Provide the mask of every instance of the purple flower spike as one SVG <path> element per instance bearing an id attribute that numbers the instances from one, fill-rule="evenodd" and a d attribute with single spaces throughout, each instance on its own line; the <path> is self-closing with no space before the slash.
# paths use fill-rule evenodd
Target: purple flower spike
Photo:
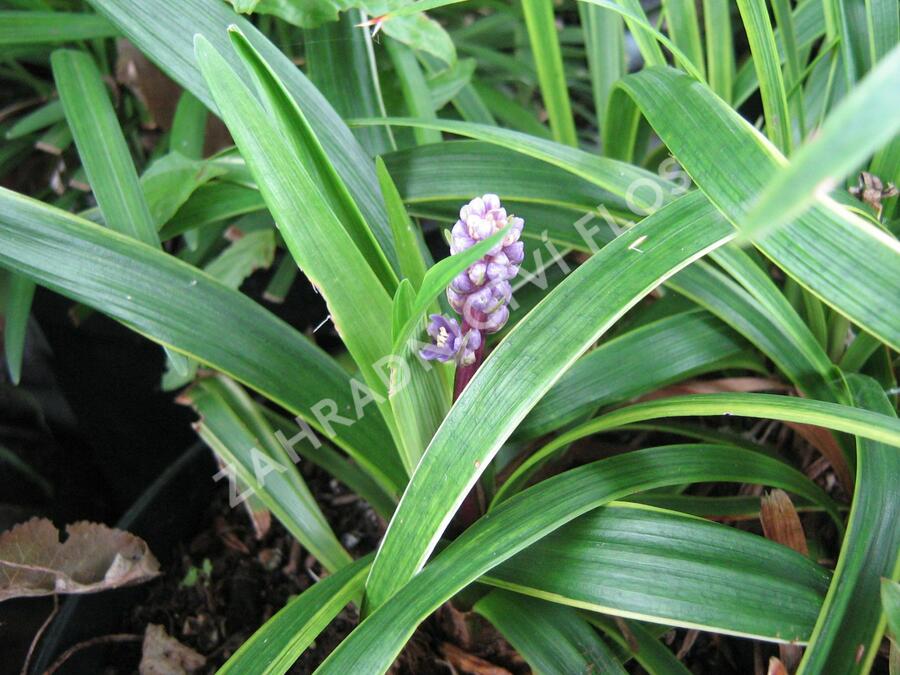
<path id="1" fill-rule="evenodd" d="M 419 351 L 422 359 L 446 362 L 453 360 L 459 365 L 477 367 L 476 356 L 482 345 L 482 334 L 494 333 L 502 329 L 509 317 L 508 303 L 512 293 L 510 281 L 517 275 L 524 258 L 524 244 L 519 241 L 525 220 L 507 213 L 496 194 L 487 194 L 474 199 L 460 209 L 458 221 L 454 225 L 449 236 L 451 254 L 461 253 L 510 225 L 504 238 L 482 258 L 457 275 L 447 289 L 447 297 L 452 309 L 463 317 L 462 328 L 455 319 L 433 314 L 427 332 L 434 342 Z"/>
<path id="2" fill-rule="evenodd" d="M 419 352 L 421 357 L 426 360 L 435 360 L 443 362 L 454 360 L 461 365 L 469 365 L 475 361 L 475 351 L 481 346 L 481 335 L 478 329 L 471 328 L 463 335 L 458 322 L 454 319 L 445 317 L 439 314 L 432 314 L 427 332 L 433 340 L 433 344 L 426 346 Z"/>
<path id="3" fill-rule="evenodd" d="M 452 308 L 464 317 L 466 324 L 489 333 L 500 330 L 508 318 L 508 309 L 498 313 L 511 298 L 510 281 L 517 275 L 524 256 L 524 245 L 519 239 L 524 225 L 523 219 L 507 213 L 496 194 L 486 194 L 481 197 L 477 197 L 460 209 L 459 219 L 451 230 L 450 241 L 451 254 L 456 254 L 468 249 L 509 225 L 509 230 L 503 239 L 481 259 L 471 265 L 454 279 L 447 291 L 447 296 Z"/>

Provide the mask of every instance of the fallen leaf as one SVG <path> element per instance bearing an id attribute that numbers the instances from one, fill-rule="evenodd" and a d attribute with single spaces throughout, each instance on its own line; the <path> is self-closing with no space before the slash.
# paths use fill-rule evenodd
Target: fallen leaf
<path id="1" fill-rule="evenodd" d="M 60 542 L 60 532 L 49 520 L 34 518 L 0 534 L 0 601 L 20 597 L 44 596 L 59 593 L 90 593 L 142 582 L 159 575 L 159 564 L 143 540 L 127 532 L 84 521 L 68 525 L 66 529 L 67 536 L 64 542 Z"/>
<path id="2" fill-rule="evenodd" d="M 441 646 L 441 652 L 450 664 L 456 669 L 461 672 L 476 675 L 511 675 L 510 671 L 504 668 L 491 663 L 480 657 L 471 654 L 451 643 L 445 642 Z"/>
<path id="3" fill-rule="evenodd" d="M 770 658 L 768 670 L 767 675 L 789 675 L 788 671 L 782 662 L 774 656 Z"/>
<path id="4" fill-rule="evenodd" d="M 848 495 L 853 495 L 854 482 L 844 454 L 833 434 L 827 429 L 813 425 L 785 422 L 785 424 L 822 454 L 831 466 L 841 486 Z"/>
<path id="5" fill-rule="evenodd" d="M 163 626 L 154 624 L 150 624 L 146 627 L 143 644 L 142 658 L 139 667 L 139 675 L 183 675 L 194 672 L 206 665 L 205 657 L 167 634 Z"/>
<path id="6" fill-rule="evenodd" d="M 792 389 L 791 385 L 773 379 L 754 377 L 734 377 L 711 380 L 693 380 L 669 386 L 643 396 L 639 400 L 643 401 L 659 399 L 678 395 L 737 392 L 786 391 Z"/>
<path id="7" fill-rule="evenodd" d="M 760 518 L 765 537 L 790 548 L 805 556 L 809 554 L 806 539 L 798 513 L 787 493 L 780 489 L 775 489 L 768 494 L 762 496 Z"/>

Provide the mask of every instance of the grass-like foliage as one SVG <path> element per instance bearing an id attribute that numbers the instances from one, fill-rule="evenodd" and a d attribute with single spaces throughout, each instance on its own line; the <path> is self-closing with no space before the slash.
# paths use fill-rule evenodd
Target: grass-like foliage
<path id="1" fill-rule="evenodd" d="M 165 348 L 169 365 L 163 384 L 196 409 L 198 431 L 237 484 L 280 521 L 329 574 L 270 618 L 222 667 L 228 673 L 284 673 L 346 605 L 355 604 L 361 621 L 315 672 L 342 674 L 386 672 L 423 620 L 450 599 L 490 621 L 536 672 L 685 673 L 688 669 L 659 638 L 667 626 L 785 645 L 780 657 L 798 674 L 861 674 L 896 659 L 896 599 L 891 583 L 900 577 L 900 445 L 895 368 L 900 341 L 900 216 L 894 184 L 900 177 L 900 58 L 897 0 L 740 0 L 392 1 L 272 0 L 18 0 L 0 3 L 3 105 L 0 176 L 23 189 L 0 188 L 0 243 L 6 364 L 14 381 L 20 377 L 28 316 L 36 284 L 109 316 Z M 315 462 L 367 501 L 387 524 L 378 551 L 357 560 L 345 549 L 295 465 Z M 139 141 L 152 111 L 152 92 L 108 92 L 118 41 L 125 38 L 184 89 L 171 122 L 150 149 Z M 309 282 L 323 298 L 341 346 L 324 348 L 269 310 L 297 284 Z M 63 154 L 67 166 L 50 189 L 17 179 L 36 147 Z M 203 153 L 208 117 L 224 122 L 228 141 Z M 252 274 L 267 284 L 263 298 L 240 290 Z"/>

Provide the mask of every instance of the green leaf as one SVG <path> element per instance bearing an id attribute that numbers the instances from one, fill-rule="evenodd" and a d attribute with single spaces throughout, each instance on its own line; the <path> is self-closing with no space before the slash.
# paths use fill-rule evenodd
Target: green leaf
<path id="1" fill-rule="evenodd" d="M 609 9 L 578 2 L 578 7 L 584 39 L 591 81 L 595 112 L 599 120 L 603 119 L 607 106 L 607 102 L 613 86 L 627 71 L 625 60 L 624 27 L 622 17 Z"/>
<path id="2" fill-rule="evenodd" d="M 435 110 L 439 110 L 455 99 L 460 96 L 461 92 L 469 86 L 477 66 L 476 59 L 461 59 L 451 66 L 430 74 L 427 79 L 427 83 L 432 101 L 432 105 Z"/>
<path id="3" fill-rule="evenodd" d="M 707 372 L 736 367 L 761 367 L 749 354 L 746 345 L 738 336 L 709 314 L 698 310 L 674 315 L 648 324 L 604 343 L 577 361 L 532 410 L 516 431 L 516 438 L 533 438 L 554 430 L 600 407 L 627 400 L 684 379 Z M 657 349 L 660 344 L 666 345 L 664 350 Z"/>
<path id="4" fill-rule="evenodd" d="M 299 27 L 315 27 L 323 23 L 338 20 L 338 10 L 343 8 L 346 3 L 341 0 L 306 0 L 302 2 L 295 2 L 291 0 L 228 0 L 235 8 L 235 12 L 248 13 L 271 14 Z"/>
<path id="5" fill-rule="evenodd" d="M 5 300 L 3 335 L 3 345 L 6 363 L 10 378 L 14 385 L 18 385 L 20 381 L 26 334 L 36 284 L 26 277 L 13 273 L 9 277 Z"/>
<path id="6" fill-rule="evenodd" d="M 412 285 L 408 279 L 403 279 L 398 287 L 393 300 L 392 321 L 392 339 L 396 341 L 400 334 L 402 328 L 411 317 L 414 305 L 416 293 Z"/>
<path id="7" fill-rule="evenodd" d="M 823 194 L 863 163 L 865 159 L 891 140 L 900 130 L 900 116 L 893 113 L 900 108 L 900 88 L 894 86 L 900 79 L 900 46 L 898 46 L 864 78 L 830 114 L 813 139 L 799 149 L 787 166 L 782 168 L 768 183 L 745 218 L 741 228 L 743 236 L 750 238 L 772 230 L 795 218 L 814 203 L 819 195 Z"/>
<path id="8" fill-rule="evenodd" d="M 401 42 L 390 39 L 384 42 L 394 68 L 401 89 L 406 110 L 409 116 L 431 120 L 436 120 L 435 109 L 425 76 L 413 50 Z M 414 134 L 417 144 L 439 143 L 441 139 L 440 132 L 432 129 L 416 128 Z"/>
<path id="9" fill-rule="evenodd" d="M 805 57 L 801 56 L 797 43 L 791 4 L 789 0 L 772 0 L 772 9 L 780 32 L 785 60 L 785 66 L 783 75 L 786 99 L 790 107 L 793 119 L 788 121 L 790 126 L 794 121 L 798 128 L 800 139 L 805 135 L 805 117 L 802 92 L 802 61 Z M 774 60 L 778 60 L 780 56 L 776 46 Z M 775 36 L 773 31 L 773 41 Z"/>
<path id="10" fill-rule="evenodd" d="M 357 26 L 363 21 L 362 13 L 355 9 L 340 13 L 338 19 L 304 31 L 304 48 L 308 76 L 317 89 L 325 96 L 343 118 L 384 116 L 385 112 L 371 38 L 368 31 Z M 390 128 L 372 127 L 352 130 L 354 135 L 370 156 L 377 156 L 395 148 Z"/>
<path id="11" fill-rule="evenodd" d="M 766 124 L 767 135 L 782 153 L 789 154 L 792 146 L 791 118 L 787 103 L 786 91 L 773 29 L 765 0 L 737 0 L 756 69 Z"/>
<path id="12" fill-rule="evenodd" d="M 320 193 L 338 221 L 334 224 L 346 232 L 389 294 L 396 289 L 397 278 L 349 190 L 331 162 L 309 122 L 276 73 L 247 39 L 236 27 L 229 28 L 233 45 L 250 73 L 275 129 L 287 139 L 311 179 L 304 184 Z M 259 180 L 259 168 L 250 157 L 248 163 L 263 190 L 269 187 Z M 239 80 L 235 77 L 235 85 L 240 86 Z M 223 62 L 220 68 L 229 66 Z M 323 246 L 325 252 L 329 247 Z"/>
<path id="13" fill-rule="evenodd" d="M 690 671 L 676 657 L 656 636 L 654 632 L 637 621 L 625 621 L 625 627 L 629 634 L 627 640 L 618 623 L 607 617 L 592 612 L 587 617 L 590 622 L 603 630 L 610 639 L 614 641 L 629 654 L 651 675 L 689 675 Z"/>
<path id="14" fill-rule="evenodd" d="M 405 202 L 415 204 L 444 200 L 466 202 L 476 194 L 491 193 L 500 195 L 503 201 L 523 201 L 562 206 L 574 210 L 571 222 L 586 211 L 594 212 L 601 204 L 614 214 L 630 214 L 625 199 L 600 188 L 591 182 L 549 164 L 498 145 L 480 141 L 463 140 L 408 148 L 386 155 L 383 159 Z M 530 234 L 527 224 L 523 235 Z M 441 171 L 433 170 L 439 164 Z"/>
<path id="15" fill-rule="evenodd" d="M 91 56 L 83 52 L 68 50 L 54 51 L 51 57 L 54 77 L 64 110 L 92 189 L 108 226 L 147 244 L 158 245 L 159 241 L 154 223 L 143 195 L 129 150 L 113 109 L 103 80 Z"/>
<path id="16" fill-rule="evenodd" d="M 43 130 L 52 125 L 65 119 L 65 114 L 62 107 L 62 103 L 58 100 L 52 100 L 20 118 L 6 131 L 5 136 L 6 140 L 13 140 L 27 136 L 37 131 Z"/>
<path id="17" fill-rule="evenodd" d="M 239 289 L 244 280 L 258 269 L 267 269 L 273 262 L 276 244 L 274 230 L 261 230 L 245 234 L 233 242 L 204 268 L 206 272 L 230 288 Z"/>
<path id="18" fill-rule="evenodd" d="M 251 168 L 265 200 L 291 253 L 309 279 L 320 288 L 338 331 L 361 371 L 367 384 L 377 394 L 373 399 L 383 411 L 387 389 L 377 370 L 379 361 L 390 352 L 390 298 L 347 232 L 294 149 L 295 142 L 284 144 L 283 129 L 288 120 L 281 116 L 279 125 L 273 121 L 224 59 L 204 37 L 197 37 L 198 58 L 229 129 Z M 287 114 L 283 109 L 273 109 L 273 113 Z M 271 97 L 274 91 L 266 86 L 265 92 Z M 261 71 L 255 71 L 261 78 L 269 75 Z M 387 409 L 389 424 L 393 421 Z"/>
<path id="19" fill-rule="evenodd" d="M 814 673 L 865 673 L 869 671 L 878 651 L 885 625 L 884 613 L 879 610 L 881 577 L 896 580 L 900 577 L 900 500 L 895 483 L 900 471 L 900 443 L 895 439 L 892 445 L 862 437 L 857 439 L 857 476 L 847 533 L 843 541 L 834 576 L 809 645 L 797 672 L 801 674 Z M 860 408 L 896 421 L 894 408 L 875 380 L 858 376 L 848 378 L 857 404 Z"/>
<path id="20" fill-rule="evenodd" d="M 0 11 L 0 45 L 5 46 L 71 42 L 116 36 L 118 32 L 115 26 L 101 16 L 83 13 L 24 11 Z"/>
<path id="21" fill-rule="evenodd" d="M 259 410 L 276 430 L 276 436 L 285 448 L 290 448 L 304 459 L 318 466 L 345 485 L 352 492 L 368 502 L 376 512 L 385 520 L 389 519 L 396 506 L 396 498 L 387 492 L 366 470 L 324 443 L 313 443 L 309 436 L 304 434 L 297 424 L 280 414 L 268 408 L 258 405 Z"/>
<path id="22" fill-rule="evenodd" d="M 401 126 L 432 128 L 505 147 L 516 152 L 527 155 L 563 169 L 592 183 L 623 199 L 629 196 L 635 208 L 644 212 L 659 207 L 660 198 L 663 202 L 674 186 L 656 174 L 623 162 L 597 156 L 584 151 L 523 133 L 488 125 L 441 119 L 434 122 L 424 120 L 396 118 L 373 120 L 350 120 L 351 124 L 363 125 L 386 124 Z M 650 188 L 647 190 L 636 190 L 632 187 L 636 184 Z M 647 192 L 653 192 L 653 198 L 647 198 Z"/>
<path id="23" fill-rule="evenodd" d="M 566 278 L 541 304 L 515 327 L 485 361 L 457 401 L 430 444 L 411 481 L 379 550 L 366 591 L 373 607 L 380 604 L 419 570 L 469 489 L 524 416 L 582 352 L 598 339 L 618 318 L 667 277 L 731 238 L 731 228 L 715 217 L 695 219 L 695 207 L 702 195 L 689 195 L 656 212 L 601 250 Z M 637 240 L 647 241 L 641 253 L 632 249 Z M 602 295 L 604 303 L 595 302 Z"/>
<path id="24" fill-rule="evenodd" d="M 291 601 L 244 642 L 241 646 L 217 672 L 223 675 L 251 673 L 262 675 L 281 675 L 287 672 L 299 657 L 347 604 L 355 600 L 363 589 L 366 574 L 371 563 L 371 556 L 366 556 L 344 567 L 336 573 L 316 583 Z"/>
<path id="25" fill-rule="evenodd" d="M 140 177 L 140 184 L 155 227 L 160 229 L 173 218 L 178 211 L 199 188 L 223 173 L 224 169 L 204 160 L 190 159 L 176 151 L 164 155 L 153 162 Z"/>
<path id="26" fill-rule="evenodd" d="M 474 611 L 488 619 L 524 658 L 535 672 L 550 673 L 587 673 L 594 672 L 615 675 L 626 675 L 624 668 L 593 628 L 572 609 L 553 603 L 502 590 L 494 590 L 480 599 L 473 607 Z"/>
<path id="27" fill-rule="evenodd" d="M 557 31 L 552 0 L 522 0 L 522 8 L 531 48 L 537 70 L 543 102 L 546 108 L 554 140 L 567 145 L 577 146 L 577 135 L 574 123 Z"/>
<path id="28" fill-rule="evenodd" d="M 388 19 L 382 22 L 382 31 L 388 36 L 413 49 L 423 51 L 431 54 L 448 64 L 453 64 L 456 60 L 456 52 L 454 43 L 442 26 L 436 21 L 421 13 L 406 16 L 393 14 Z"/>
<path id="29" fill-rule="evenodd" d="M 615 502 L 574 519 L 488 572 L 480 581 L 514 591 L 598 612 L 656 623 L 780 641 L 805 640 L 811 632 L 828 587 L 829 573 L 811 560 L 779 544 L 722 524 L 640 505 Z M 779 597 L 779 611 L 772 612 L 772 597 Z M 772 480 L 777 480 L 778 468 L 774 462 Z"/>
<path id="30" fill-rule="evenodd" d="M 799 390 L 807 395 L 824 400 L 840 401 L 840 375 L 794 311 L 781 314 L 770 311 L 747 291 L 725 274 L 704 261 L 700 261 L 681 272 L 668 282 L 669 287 L 700 305 L 738 332 L 773 361 L 780 370 Z M 723 255 L 717 257 L 717 262 L 723 263 L 726 259 Z"/>
<path id="31" fill-rule="evenodd" d="M 703 47 L 700 36 L 700 31 L 695 0 L 664 0 L 663 5 L 668 31 L 673 43 L 688 56 L 705 81 L 705 73 Z M 727 30 L 727 26 L 716 26 L 715 32 Z M 683 67 L 677 60 L 676 64 Z"/>
<path id="32" fill-rule="evenodd" d="M 706 45 L 706 56 L 708 71 L 708 81 L 712 90 L 727 103 L 731 103 L 735 77 L 735 61 L 731 19 L 731 4 L 720 0 L 703 0 L 703 11 Z"/>
<path id="33" fill-rule="evenodd" d="M 639 0 L 622 0 L 621 6 L 616 2 L 597 2 L 589 3 L 602 7 L 606 7 L 622 15 L 646 65 L 664 65 L 666 61 L 657 41 L 656 36 L 660 34 L 650 24 Z"/>
<path id="34" fill-rule="evenodd" d="M 401 275 L 412 284 L 413 290 L 417 291 L 421 287 L 426 271 L 426 265 L 420 250 L 420 241 L 415 227 L 410 219 L 390 172 L 381 157 L 376 157 L 376 170 L 384 199 L 397 251 Z"/>
<path id="35" fill-rule="evenodd" d="M 702 85 L 669 68 L 650 68 L 620 80 L 611 105 L 626 105 L 623 98 L 632 97 L 669 149 L 706 195 L 727 217 L 740 226 L 752 202 L 784 160 L 749 124 Z M 900 346 L 900 276 L 889 273 L 900 264 L 900 247 L 879 229 L 825 198 L 820 198 L 820 202 L 789 224 L 755 241 L 756 246 L 805 287 L 847 317 L 892 346 Z M 876 297 L 869 291 L 874 285 L 883 290 Z M 714 156 L 708 150 L 712 141 L 718 149 Z"/>
<path id="36" fill-rule="evenodd" d="M 637 44 L 646 65 L 653 65 L 664 66 L 666 62 L 657 42 L 666 46 L 669 51 L 674 55 L 683 69 L 690 75 L 699 80 L 704 80 L 700 70 L 684 52 L 664 34 L 652 25 L 647 18 L 638 0 L 581 0 L 587 3 L 606 8 L 622 15 Z"/>
<path id="37" fill-rule="evenodd" d="M 386 256 L 393 266 L 396 259 L 390 231 L 371 160 L 335 111 L 290 59 L 249 23 L 220 0 L 89 0 L 90 4 L 112 21 L 124 35 L 163 70 L 215 112 L 216 108 L 196 61 L 194 53 L 194 35 L 200 34 L 206 37 L 236 70 L 242 70 L 241 59 L 233 52 L 227 30 L 230 25 L 235 24 L 269 64 L 302 109 L 313 131 L 359 207 Z"/>
<path id="38" fill-rule="evenodd" d="M 175 112 L 170 133 L 169 144 L 170 151 L 179 153 L 188 158 L 198 160 L 202 158 L 205 139 L 208 113 L 203 103 L 189 92 L 183 92 L 178 102 Z"/>
<path id="39" fill-rule="evenodd" d="M 725 270 L 749 293 L 760 311 L 764 314 L 773 328 L 787 337 L 794 351 L 802 356 L 805 371 L 785 370 L 790 374 L 800 390 L 816 398 L 837 402 L 847 402 L 849 398 L 840 373 L 831 362 L 824 350 L 823 344 L 797 313 L 770 276 L 746 253 L 732 245 L 715 252 L 712 257 Z M 778 355 L 773 355 L 773 360 L 779 361 Z"/>
<path id="40" fill-rule="evenodd" d="M 351 557 L 341 545 L 318 506 L 301 475 L 294 465 L 295 461 L 281 444 L 253 402 L 239 386 L 226 378 L 220 377 L 201 380 L 183 396 L 201 418 L 195 425 L 198 434 L 236 475 L 275 516 L 295 538 L 332 573 L 351 561 Z"/>
<path id="41" fill-rule="evenodd" d="M 160 232 L 161 239 L 165 241 L 194 228 L 201 228 L 208 225 L 265 209 L 266 205 L 258 189 L 225 182 L 213 182 L 202 186 L 195 190 L 188 199 Z"/>
<path id="42" fill-rule="evenodd" d="M 476 522 L 359 625 L 318 669 L 317 673 L 384 672 L 415 630 L 416 625 L 455 593 L 514 555 L 558 528 L 593 509 L 633 493 L 670 485 L 709 481 L 764 482 L 772 477 L 771 472 L 760 472 L 759 454 L 730 448 L 717 452 L 699 452 L 690 445 L 666 448 L 654 448 L 623 454 L 587 465 L 550 478 L 510 499 Z M 795 555 L 792 559 L 821 584 L 825 574 L 809 561 Z M 785 636 L 767 635 L 765 639 L 776 640 Z M 659 576 L 658 567 L 651 572 Z"/>
<path id="43" fill-rule="evenodd" d="M 99 310 L 149 338 L 232 376 L 319 428 L 323 428 L 313 409 L 327 415 L 321 402 L 333 402 L 337 410 L 350 411 L 356 407 L 348 373 L 310 341 L 245 296 L 226 287 L 199 270 L 153 248 L 49 206 L 7 190 L 0 190 L 0 264 L 68 297 Z M 381 419 L 376 415 L 364 415 L 351 426 L 334 425 L 327 435 L 370 471 L 389 492 L 396 492 L 405 483 L 405 476 Z M 219 340 L 223 326 L 228 326 L 229 340 Z"/>
<path id="44" fill-rule="evenodd" d="M 900 18 L 892 0 L 866 0 L 865 4 L 870 53 L 870 61 L 873 66 L 890 52 L 900 41 Z"/>
<path id="45" fill-rule="evenodd" d="M 872 440 L 893 444 L 900 444 L 900 425 L 895 418 L 834 403 L 767 394 L 706 394 L 702 395 L 678 396 L 632 405 L 607 413 L 574 428 L 559 436 L 528 457 L 508 479 L 520 482 L 538 465 L 575 440 L 595 433 L 646 420 L 682 416 L 705 416 L 716 415 L 757 417 L 813 425 L 859 435 Z M 832 507 L 831 513 L 839 524 L 840 518 Z"/>
<path id="46" fill-rule="evenodd" d="M 798 50 L 807 50 L 825 34 L 825 17 L 823 7 L 824 3 L 820 0 L 801 0 L 793 11 L 792 20 L 795 32 L 795 39 Z M 752 55 L 740 66 L 734 80 L 734 93 L 732 98 L 722 98 L 736 106 L 740 106 L 751 96 L 758 86 L 757 70 L 755 60 Z M 779 58 L 782 63 L 786 60 L 786 51 L 783 38 L 780 29 L 775 29 L 775 37 Z M 830 47 L 823 44 L 823 49 L 827 52 Z M 716 30 L 722 30 L 718 24 Z"/>
<path id="47" fill-rule="evenodd" d="M 887 624 L 891 633 L 895 639 L 900 635 L 900 586 L 897 582 L 882 578 L 881 583 L 881 601 L 886 617 Z"/>

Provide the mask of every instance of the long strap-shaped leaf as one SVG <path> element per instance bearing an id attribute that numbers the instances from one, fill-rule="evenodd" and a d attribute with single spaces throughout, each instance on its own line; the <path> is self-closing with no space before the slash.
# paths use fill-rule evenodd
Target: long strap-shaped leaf
<path id="1" fill-rule="evenodd" d="M 896 46 L 871 73 L 858 84 L 829 116 L 813 140 L 799 149 L 789 166 L 784 168 L 770 181 L 747 218 L 745 236 L 776 227 L 798 215 L 815 200 L 816 192 L 843 178 L 894 137 L 900 129 L 900 87 L 895 86 L 900 79 L 900 46 Z"/>
<path id="2" fill-rule="evenodd" d="M 140 185 L 132 159 L 100 73 L 91 56 L 85 52 L 70 50 L 59 50 L 52 53 L 51 61 L 55 80 L 62 104 L 92 190 L 108 226 L 151 245 L 158 245 L 159 241 L 155 225 Z"/>
<path id="3" fill-rule="evenodd" d="M 354 410 L 354 399 L 346 371 L 296 331 L 244 295 L 227 288 L 199 270 L 155 249 L 12 191 L 0 190 L 0 265 L 13 269 L 45 286 L 107 314 L 149 338 L 232 376 L 320 428 L 312 407 L 321 401 L 333 400 L 339 410 Z M 334 441 L 367 467 L 390 492 L 400 491 L 405 474 L 391 444 L 387 429 L 378 416 L 369 414 L 351 426 L 334 425 Z M 228 327 L 228 339 L 221 339 L 223 327 Z"/>
<path id="4" fill-rule="evenodd" d="M 709 217 L 697 216 L 697 206 L 703 204 L 703 196 L 695 193 L 679 199 L 611 242 L 559 285 L 544 301 L 514 328 L 481 367 L 438 430 L 410 482 L 380 548 L 366 589 L 371 603 L 376 607 L 407 581 L 423 565 L 455 511 L 482 471 L 525 415 L 580 354 L 645 294 L 684 266 L 730 239 L 733 231 L 713 213 Z M 634 250 L 635 241 L 640 243 L 641 252 Z"/>
<path id="5" fill-rule="evenodd" d="M 568 145 L 577 146 L 577 136 L 571 107 L 557 31 L 552 0 L 523 0 L 522 7 L 532 52 L 538 73 L 542 98 L 546 108 L 552 132 L 555 140 Z"/>
<path id="6" fill-rule="evenodd" d="M 377 362 L 390 353 L 390 298 L 333 209 L 331 205 L 293 147 L 289 136 L 285 144 L 285 128 L 290 122 L 284 117 L 292 112 L 278 107 L 277 84 L 262 66 L 253 62 L 254 74 L 265 83 L 260 85 L 264 99 L 272 111 L 272 118 L 224 58 L 204 37 L 198 35 L 197 44 L 198 60 L 227 125 L 253 173 L 262 194 L 291 253 L 300 267 L 325 297 L 336 328 L 358 366 L 390 426 L 393 419 L 386 399 L 387 385 L 377 371 Z"/>
<path id="7" fill-rule="evenodd" d="M 699 452 L 695 445 L 642 450 L 599 461 L 550 478 L 503 503 L 496 510 L 481 518 L 363 622 L 337 649 L 316 672 L 341 675 L 352 672 L 378 673 L 386 670 L 420 622 L 456 592 L 539 539 L 588 511 L 629 494 L 664 486 L 703 481 L 754 482 L 767 483 L 778 478 L 780 471 L 773 472 L 759 462 L 761 454 L 732 448 Z"/>
<path id="8" fill-rule="evenodd" d="M 336 573 L 318 582 L 291 601 L 252 635 L 217 672 L 221 675 L 254 673 L 254 675 L 281 675 L 289 670 L 297 659 L 345 606 L 359 597 L 364 585 L 365 576 L 371 563 L 371 556 L 366 556 L 344 567 Z"/>
<path id="9" fill-rule="evenodd" d="M 473 609 L 491 622 L 526 660 L 536 673 L 602 673 L 610 675 L 628 675 L 622 665 L 602 639 L 585 619 L 580 616 L 575 609 L 499 589 L 491 592 L 478 601 Z"/>
<path id="10" fill-rule="evenodd" d="M 516 438 L 533 438 L 552 431 L 599 407 L 626 400 L 689 377 L 706 372 L 753 363 L 746 351 L 746 346 L 733 332 L 706 312 L 689 311 L 661 319 L 610 340 L 577 361 L 532 410 L 516 431 Z M 660 344 L 666 345 L 665 351 L 657 348 Z"/>
<path id="11" fill-rule="evenodd" d="M 480 581 L 554 601 L 619 616 L 738 635 L 805 640 L 811 632 L 828 587 L 830 573 L 812 561 L 786 547 L 729 526 L 657 508 L 615 502 L 573 520 L 484 575 Z M 778 611 L 772 612 L 772 594 L 779 598 Z"/>
<path id="12" fill-rule="evenodd" d="M 244 18 L 235 13 L 226 3 L 216 0 L 90 0 L 90 4 L 108 19 L 150 59 L 215 112 L 217 109 L 194 57 L 194 36 L 200 34 L 207 38 L 235 69 L 240 71 L 240 60 L 231 48 L 227 32 L 229 26 L 236 25 L 274 70 L 303 110 L 334 165 L 353 195 L 386 256 L 395 265 L 396 259 L 389 226 L 371 160 L 335 111 L 290 59 Z"/>
<path id="13" fill-rule="evenodd" d="M 0 45 L 31 45 L 43 43 L 61 43 L 117 36 L 118 31 L 115 26 L 102 17 L 93 14 L 43 11 L 0 11 Z"/>
<path id="14" fill-rule="evenodd" d="M 183 396 L 201 416 L 194 429 L 223 461 L 231 464 L 242 483 L 253 489 L 255 494 L 297 540 L 318 559 L 330 573 L 351 562 L 350 556 L 339 542 L 287 451 L 278 441 L 259 409 L 237 384 L 221 377 L 202 379 Z"/>
<path id="15" fill-rule="evenodd" d="M 409 118 L 385 118 L 386 119 L 350 120 L 351 124 L 362 126 L 384 124 L 435 129 L 502 146 L 559 167 L 585 179 L 623 199 L 629 198 L 637 209 L 651 209 L 659 205 L 655 196 L 648 198 L 649 190 L 634 190 L 634 184 L 657 187 L 665 198 L 674 185 L 651 172 L 628 163 L 594 155 L 587 152 L 524 133 L 489 125 L 442 119 L 432 121 Z"/>
<path id="16" fill-rule="evenodd" d="M 587 613 L 587 619 L 594 625 L 603 631 L 610 640 L 614 641 L 625 654 L 629 654 L 651 675 L 691 675 L 685 664 L 678 660 L 673 652 L 656 637 L 661 633 L 659 626 L 647 627 L 636 621 L 624 621 L 624 630 L 619 623 L 608 617 L 595 613 Z M 623 633 L 626 628 L 629 635 Z"/>
<path id="17" fill-rule="evenodd" d="M 766 123 L 766 130 L 768 137 L 784 153 L 789 153 L 792 145 L 791 130 L 791 121 L 787 103 L 784 81 L 773 29 L 765 0 L 736 0 L 738 5 L 750 46 L 756 68 Z"/>
<path id="18" fill-rule="evenodd" d="M 649 68 L 620 80 L 610 105 L 628 106 L 631 98 L 667 146 L 709 199 L 740 228 L 751 206 L 773 174 L 785 164 L 784 158 L 750 125 L 705 86 L 671 68 Z M 893 272 L 900 267 L 900 246 L 894 238 L 823 196 L 818 202 L 787 225 L 756 240 L 755 244 L 784 270 L 828 304 L 896 349 L 900 344 L 900 276 Z M 868 292 L 874 285 L 883 291 L 875 296 Z"/>
<path id="19" fill-rule="evenodd" d="M 860 437 L 857 444 L 857 476 L 853 502 L 848 527 L 830 588 L 807 650 L 797 673 L 804 675 L 834 673 L 867 673 L 876 655 L 885 625 L 884 615 L 880 608 L 880 583 L 882 577 L 896 580 L 900 575 L 900 500 L 896 488 L 896 480 L 900 473 L 900 448 Z M 894 410 L 881 388 L 874 380 L 859 376 L 848 378 L 858 406 L 886 416 L 895 416 Z"/>
<path id="20" fill-rule="evenodd" d="M 557 437 L 533 454 L 514 471 L 507 482 L 513 484 L 522 484 L 542 462 L 576 440 L 595 433 L 646 420 L 683 416 L 703 416 L 714 415 L 758 417 L 814 425 L 854 434 L 886 443 L 900 445 L 900 423 L 893 417 L 834 403 L 768 394 L 704 394 L 674 397 L 627 406 L 605 414 L 582 424 Z M 833 509 L 836 521 L 841 520 Z"/>
<path id="21" fill-rule="evenodd" d="M 318 27 L 304 30 L 304 50 L 307 72 L 312 83 L 330 102 L 341 117 L 376 116 L 385 114 L 370 32 L 357 26 L 363 21 L 362 12 L 356 8 L 341 13 L 337 21 L 325 23 Z M 367 129 L 355 131 L 354 135 L 370 155 L 380 155 L 395 148 L 394 140 L 389 129 Z"/>

